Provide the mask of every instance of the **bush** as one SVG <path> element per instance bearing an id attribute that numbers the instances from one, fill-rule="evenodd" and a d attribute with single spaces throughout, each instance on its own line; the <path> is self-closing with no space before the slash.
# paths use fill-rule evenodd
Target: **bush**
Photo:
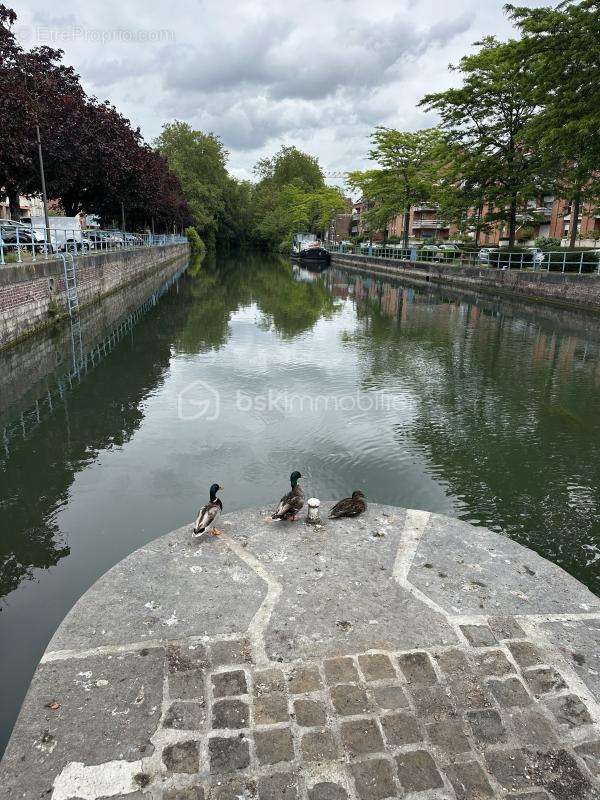
<path id="1" fill-rule="evenodd" d="M 535 241 L 535 246 L 543 250 L 548 250 L 556 248 L 560 248 L 562 242 L 558 239 L 551 237 L 539 236 Z"/>
<path id="2" fill-rule="evenodd" d="M 188 227 L 185 232 L 187 238 L 190 245 L 191 254 L 196 255 L 204 255 L 206 251 L 206 247 L 203 241 L 194 227 Z"/>

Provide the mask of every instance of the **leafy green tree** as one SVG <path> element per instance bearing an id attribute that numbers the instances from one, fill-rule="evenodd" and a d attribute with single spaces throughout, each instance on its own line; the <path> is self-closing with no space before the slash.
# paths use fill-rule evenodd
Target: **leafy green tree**
<path id="1" fill-rule="evenodd" d="M 426 95 L 420 105 L 437 112 L 441 118 L 441 124 L 450 142 L 458 148 L 463 155 L 463 164 L 471 177 L 481 173 L 487 204 L 486 222 L 507 221 L 509 246 L 514 246 L 519 204 L 534 193 L 540 177 L 540 159 L 528 144 L 528 133 L 536 113 L 536 104 L 533 91 L 533 57 L 528 47 L 518 41 L 498 42 L 493 36 L 480 41 L 477 53 L 462 58 L 456 70 L 462 76 L 462 86 Z"/>
<path id="2" fill-rule="evenodd" d="M 571 199 L 570 245 L 575 246 L 578 229 L 578 219 L 582 203 L 600 197 L 600 49 L 600 2 L 596 0 L 568 0 L 555 7 L 528 8 L 508 5 L 507 10 L 523 34 L 522 45 L 528 54 L 528 61 L 531 66 L 530 83 L 533 99 L 541 108 L 531 129 L 530 144 L 543 152 L 550 167 L 556 169 L 554 188 L 558 194 Z"/>
<path id="3" fill-rule="evenodd" d="M 372 146 L 368 157 L 380 165 L 379 169 L 351 172 L 348 176 L 348 183 L 354 189 L 360 190 L 373 204 L 366 214 L 367 221 L 376 229 L 385 228 L 388 222 L 399 213 L 404 213 L 404 246 L 408 247 L 410 211 L 413 206 L 431 200 L 435 195 L 436 172 L 439 150 L 442 145 L 442 135 L 438 129 L 432 128 L 414 132 L 405 132 L 378 126 L 371 137 Z"/>
<path id="4" fill-rule="evenodd" d="M 189 124 L 177 120 L 163 126 L 163 130 L 155 142 L 155 146 L 166 159 L 170 168 L 178 177 L 194 218 L 194 222 L 200 233 L 207 243 L 214 244 L 219 224 L 219 218 L 224 212 L 224 189 L 228 178 L 226 167 L 228 154 L 219 138 L 211 133 L 207 134 L 193 130 Z"/>
<path id="5" fill-rule="evenodd" d="M 316 159 L 294 147 L 282 147 L 273 157 L 262 159 L 257 163 L 254 170 L 259 180 L 254 189 L 252 223 L 254 240 L 269 248 L 289 248 L 293 234 L 299 231 L 322 233 L 327 227 L 333 214 L 345 209 L 346 202 L 340 189 L 325 185 L 324 177 Z"/>
<path id="6" fill-rule="evenodd" d="M 295 181 L 306 190 L 321 188 L 325 184 L 323 175 L 316 158 L 299 150 L 293 146 L 283 146 L 273 157 L 260 159 L 255 166 L 254 171 L 261 181 L 269 181 L 277 188 L 281 188 Z"/>

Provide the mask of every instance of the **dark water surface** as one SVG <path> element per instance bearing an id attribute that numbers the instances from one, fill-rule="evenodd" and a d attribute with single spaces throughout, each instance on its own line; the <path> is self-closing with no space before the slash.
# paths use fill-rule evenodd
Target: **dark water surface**
<path id="1" fill-rule="evenodd" d="M 483 295 L 479 298 L 330 270 L 319 277 L 295 270 L 283 260 L 260 256 L 223 258 L 186 273 L 73 389 L 23 437 L 12 435 L 0 455 L 0 749 L 6 741 L 37 662 L 55 628 L 78 597 L 107 569 L 148 540 L 190 521 L 215 480 L 226 487 L 222 498 L 227 511 L 276 501 L 286 489 L 289 473 L 296 468 L 306 475 L 306 491 L 322 498 L 340 497 L 357 487 L 365 490 L 370 500 L 444 513 L 497 530 L 537 550 L 600 593 L 600 332 L 597 322 L 543 307 L 514 306 Z M 0 424 L 13 424 L 23 410 L 25 396 Z M 55 375 L 45 381 L 52 391 Z"/>

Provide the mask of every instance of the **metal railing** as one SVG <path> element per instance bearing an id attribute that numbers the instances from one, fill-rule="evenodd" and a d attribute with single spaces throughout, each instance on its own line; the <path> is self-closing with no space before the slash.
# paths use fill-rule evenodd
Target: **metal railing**
<path id="1" fill-rule="evenodd" d="M 533 248 L 527 251 L 515 252 L 508 251 L 503 248 L 483 248 L 478 251 L 466 250 L 449 246 L 416 246 L 405 248 L 399 245 L 359 245 L 329 244 L 324 247 L 332 253 L 359 255 L 366 258 L 382 258 L 414 263 L 433 263 L 437 264 L 506 270 L 513 269 L 583 274 L 600 273 L 600 250 L 590 250 L 575 252 L 565 250 L 544 252 Z"/>
<path id="2" fill-rule="evenodd" d="M 187 243 L 187 237 L 175 234 L 134 233 L 117 230 L 85 229 L 77 228 L 50 228 L 48 233 L 45 227 L 21 224 L 11 225 L 11 220 L 0 220 L 0 266 L 11 264 L 30 263 L 55 257 L 61 253 L 86 254 L 169 244 Z"/>

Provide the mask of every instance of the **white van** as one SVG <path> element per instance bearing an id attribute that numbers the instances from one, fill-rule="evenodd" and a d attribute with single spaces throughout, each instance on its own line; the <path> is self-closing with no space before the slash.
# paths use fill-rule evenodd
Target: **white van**
<path id="1" fill-rule="evenodd" d="M 80 221 L 79 217 L 49 216 L 50 242 L 50 248 L 53 252 L 78 249 L 76 250 L 84 249 L 85 244 L 81 229 Z M 33 229 L 37 240 L 43 245 L 46 241 L 46 228 L 44 216 L 22 217 L 22 222 L 31 225 Z"/>

